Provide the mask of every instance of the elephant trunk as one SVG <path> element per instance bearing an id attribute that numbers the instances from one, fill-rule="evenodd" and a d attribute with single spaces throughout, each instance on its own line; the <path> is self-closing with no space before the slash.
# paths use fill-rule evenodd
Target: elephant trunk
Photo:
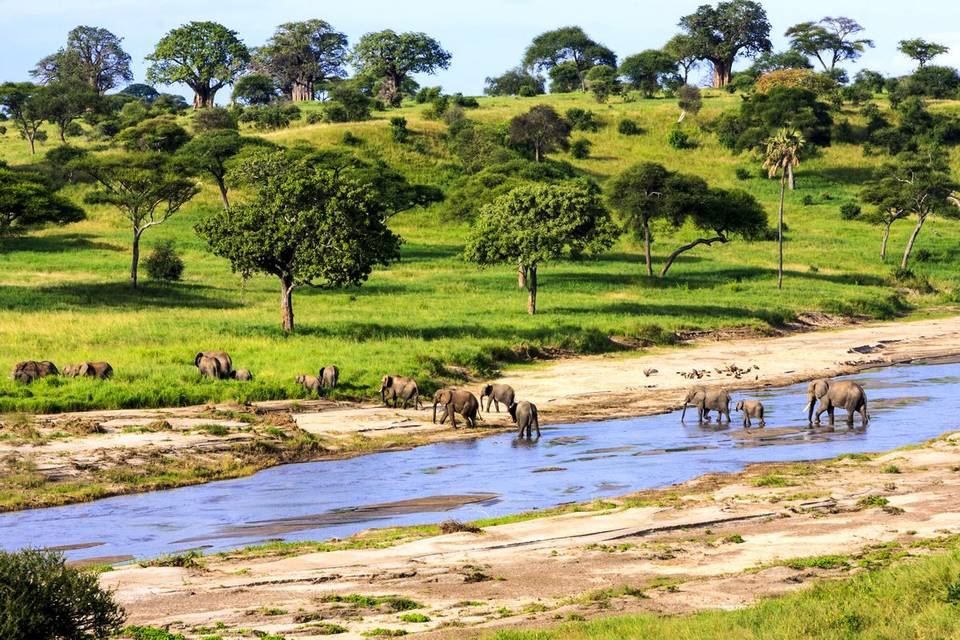
<path id="1" fill-rule="evenodd" d="M 812 423 L 814 407 L 815 400 L 815 396 L 811 393 L 808 397 L 808 402 L 805 408 L 805 412 L 807 412 L 808 418 L 808 423 Z"/>
<path id="2" fill-rule="evenodd" d="M 688 404 L 686 401 L 683 406 L 683 408 L 681 418 L 682 422 L 685 418 L 685 414 L 687 406 L 688 408 Z"/>

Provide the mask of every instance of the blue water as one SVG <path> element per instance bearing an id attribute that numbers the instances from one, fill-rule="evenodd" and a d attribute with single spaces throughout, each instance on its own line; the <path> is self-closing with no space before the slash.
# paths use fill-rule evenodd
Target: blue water
<path id="1" fill-rule="evenodd" d="M 839 411 L 836 432 L 810 432 L 805 429 L 805 385 L 734 394 L 762 399 L 767 409 L 767 428 L 793 427 L 793 433 L 759 442 L 732 437 L 741 427 L 736 413 L 731 428 L 680 422 L 679 412 L 638 418 L 545 427 L 540 441 L 525 444 L 508 433 L 471 441 L 435 444 L 406 451 L 375 454 L 344 460 L 286 465 L 265 470 L 249 477 L 166 491 L 117 497 L 81 504 L 0 515 L 0 546 L 7 549 L 103 543 L 66 552 L 73 559 L 130 554 L 140 559 L 196 547 L 221 551 L 271 539 L 297 540 L 342 537 L 366 528 L 432 522 L 450 518 L 469 520 L 630 493 L 635 490 L 665 486 L 710 472 L 736 472 L 749 463 L 827 458 L 849 452 L 881 451 L 925 440 L 960 427 L 960 364 L 894 366 L 854 376 L 867 390 L 872 421 L 866 430 L 846 431 Z M 395 508 L 355 510 L 360 507 L 427 497 L 487 493 L 476 502 L 446 510 Z"/>

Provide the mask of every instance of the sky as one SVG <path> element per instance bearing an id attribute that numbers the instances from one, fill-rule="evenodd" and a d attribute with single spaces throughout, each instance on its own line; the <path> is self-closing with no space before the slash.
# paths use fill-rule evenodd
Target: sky
<path id="1" fill-rule="evenodd" d="M 352 44 L 364 33 L 389 28 L 399 31 L 424 31 L 438 40 L 453 56 L 450 68 L 432 77 L 416 77 L 423 85 L 441 85 L 447 93 L 482 94 L 485 78 L 517 65 L 532 38 L 547 29 L 578 24 L 594 39 L 613 49 L 621 57 L 660 46 L 676 33 L 678 18 L 695 10 L 704 0 L 673 0 L 669 2 L 641 0 L 483 0 L 463 3 L 456 0 L 365 0 L 359 1 L 297 0 L 0 0 L 0 81 L 30 80 L 28 72 L 39 59 L 63 46 L 68 31 L 79 24 L 104 27 L 123 38 L 124 47 L 131 56 L 136 82 L 142 82 L 146 68 L 144 57 L 168 30 L 192 20 L 215 20 L 236 31 L 248 47 L 263 44 L 279 23 L 320 17 L 348 35 Z M 960 3 L 955 0 L 810 0 L 794 2 L 768 0 L 763 3 L 771 22 L 775 50 L 787 48 L 783 32 L 794 23 L 840 15 L 854 18 L 866 28 L 865 36 L 877 42 L 856 65 L 846 65 L 851 74 L 860 68 L 870 68 L 891 76 L 911 72 L 914 63 L 896 51 L 898 40 L 920 36 L 950 46 L 952 51 L 934 62 L 960 67 Z M 191 97 L 187 86 L 171 87 L 174 92 Z"/>

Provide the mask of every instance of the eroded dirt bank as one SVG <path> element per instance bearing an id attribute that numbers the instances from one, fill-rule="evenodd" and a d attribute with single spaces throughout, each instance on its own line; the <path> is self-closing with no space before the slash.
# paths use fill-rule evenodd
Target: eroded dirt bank
<path id="1" fill-rule="evenodd" d="M 371 405 L 339 404 L 320 400 L 312 402 L 276 402 L 150 410 L 108 411 L 37 416 L 24 423 L 3 427 L 11 433 L 0 444 L 2 510 L 49 505 L 239 476 L 276 464 L 349 455 L 452 439 L 471 438 L 510 428 L 506 414 L 484 414 L 484 428 L 455 430 L 430 423 L 430 410 L 397 410 Z M 870 366 L 960 354 L 960 317 L 906 322 L 869 324 L 776 337 L 701 341 L 683 347 L 640 355 L 621 354 L 560 360 L 534 368 L 520 369 L 501 380 L 515 387 L 520 397 L 537 403 L 543 423 L 561 423 L 653 414 L 676 408 L 690 383 L 721 384 L 732 390 L 784 385 L 816 377 L 849 373 Z"/>

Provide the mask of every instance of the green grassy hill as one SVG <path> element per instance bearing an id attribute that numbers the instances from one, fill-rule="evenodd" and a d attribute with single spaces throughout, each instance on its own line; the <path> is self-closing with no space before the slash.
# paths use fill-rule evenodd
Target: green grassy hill
<path id="1" fill-rule="evenodd" d="M 958 277 L 960 223 L 933 219 L 917 243 L 926 258 L 913 269 L 929 278 L 938 291 L 922 295 L 892 287 L 889 273 L 913 223 L 895 225 L 887 265 L 878 261 L 880 230 L 863 222 L 842 220 L 838 208 L 853 199 L 880 157 L 864 157 L 858 146 L 837 144 L 799 167 L 797 191 L 787 194 L 786 278 L 783 292 L 775 288 L 776 242 L 742 242 L 699 248 L 681 256 L 666 279 L 644 277 L 639 243 L 625 236 L 611 252 L 594 261 L 549 263 L 540 269 L 539 314 L 531 318 L 525 314 L 525 292 L 517 290 L 513 268 L 478 269 L 459 258 L 470 223 L 445 216 L 444 203 L 398 215 L 389 224 L 405 239 L 400 263 L 376 271 L 362 288 L 339 292 L 303 289 L 295 293 L 296 333 L 286 337 L 279 329 L 279 287 L 274 279 L 259 276 L 243 283 L 224 260 L 208 254 L 192 227 L 220 204 L 212 182 L 176 218 L 144 235 L 144 255 L 161 239 L 174 239 L 186 262 L 185 280 L 172 286 L 148 282 L 136 293 L 127 286 L 130 234 L 118 213 L 106 207 L 88 206 L 88 221 L 0 241 L 0 352 L 5 354 L 4 368 L 22 359 L 50 359 L 59 365 L 80 360 L 109 360 L 118 374 L 112 383 L 52 378 L 24 388 L 8 380 L 0 381 L 0 411 L 30 411 L 194 403 L 208 400 L 298 397 L 293 377 L 334 362 L 342 368 L 343 396 L 372 396 L 383 373 L 400 372 L 431 380 L 443 379 L 452 364 L 481 375 L 534 349 L 551 348 L 594 352 L 614 349 L 607 336 L 662 339 L 666 332 L 739 326 L 765 328 L 788 320 L 805 311 L 888 317 L 907 309 L 928 314 L 952 309 Z M 577 106 L 595 111 L 607 124 L 599 133 L 574 133 L 593 141 L 592 157 L 580 161 L 558 154 L 601 183 L 635 161 L 650 160 L 706 178 L 713 186 L 745 188 L 758 197 L 774 220 L 779 185 L 762 177 L 758 159 L 732 155 L 691 118 L 683 126 L 699 144 L 695 149 L 675 150 L 665 140 L 680 111 L 672 98 L 599 105 L 586 95 L 555 95 L 532 98 L 488 98 L 466 114 L 473 119 L 498 123 L 543 102 L 561 111 Z M 457 174 L 443 142 L 444 124 L 423 118 L 424 105 L 413 105 L 362 123 L 297 125 L 264 136 L 282 144 L 338 145 L 347 130 L 363 139 L 360 154 L 378 154 L 417 182 L 448 188 Z M 191 361 L 198 349 L 228 349 L 238 367 L 250 367 L 256 378 L 252 384 L 199 380 Z M 0 158 L 14 165 L 32 161 L 28 147 L 10 128 L 0 140 Z M 695 235 L 693 230 L 655 229 L 655 261 Z M 740 97 L 708 92 L 699 123 L 737 105 Z M 387 119 L 403 114 L 415 136 L 403 145 L 390 141 Z M 616 123 L 625 116 L 636 120 L 646 132 L 638 136 L 619 135 Z M 753 179 L 737 180 L 737 167 L 750 169 Z M 938 103 L 935 109 L 960 109 L 959 103 Z M 844 115 L 856 121 L 856 109 Z"/>

